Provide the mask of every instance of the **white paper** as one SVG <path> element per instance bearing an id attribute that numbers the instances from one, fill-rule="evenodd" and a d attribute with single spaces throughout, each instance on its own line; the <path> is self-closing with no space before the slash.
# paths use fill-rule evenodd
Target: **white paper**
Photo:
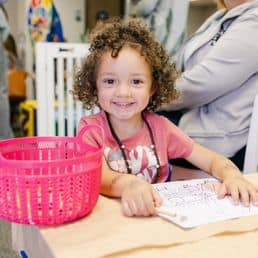
<path id="1" fill-rule="evenodd" d="M 234 205 L 230 196 L 227 196 L 222 199 L 218 199 L 215 190 L 219 184 L 218 180 L 211 178 L 207 178 L 205 179 L 199 179 L 179 181 L 155 184 L 153 186 L 163 198 L 161 209 L 176 214 L 175 218 L 160 213 L 158 215 L 184 228 L 196 227 L 196 226 L 213 222 L 258 214 L 258 207 L 251 205 L 245 208 L 242 204 Z"/>

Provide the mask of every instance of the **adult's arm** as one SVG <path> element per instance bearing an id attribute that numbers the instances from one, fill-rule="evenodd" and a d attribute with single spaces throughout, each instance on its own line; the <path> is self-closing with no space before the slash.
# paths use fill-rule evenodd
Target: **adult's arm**
<path id="1" fill-rule="evenodd" d="M 257 56 L 258 50 L 258 23 L 258 15 L 252 14 L 245 17 L 240 17 L 235 20 L 224 34 L 215 44 L 210 51 L 199 64 L 195 65 L 192 69 L 183 73 L 176 83 L 177 88 L 182 94 L 181 99 L 171 105 L 166 109 L 175 110 L 193 108 L 204 105 L 211 102 L 217 98 L 226 94 L 241 86 L 253 74 L 258 71 L 258 60 Z"/>

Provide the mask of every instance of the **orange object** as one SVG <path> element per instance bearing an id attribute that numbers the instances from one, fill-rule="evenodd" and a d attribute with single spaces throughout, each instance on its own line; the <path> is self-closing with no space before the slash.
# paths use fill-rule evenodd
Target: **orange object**
<path id="1" fill-rule="evenodd" d="M 21 100 L 19 101 L 25 100 L 26 96 L 26 79 L 28 75 L 28 74 L 26 71 L 17 69 L 18 68 L 13 68 L 8 70 L 8 89 L 10 100 Z"/>

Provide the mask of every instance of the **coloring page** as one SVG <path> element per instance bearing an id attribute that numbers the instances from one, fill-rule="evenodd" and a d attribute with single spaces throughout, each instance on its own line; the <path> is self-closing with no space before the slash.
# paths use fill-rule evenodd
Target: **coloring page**
<path id="1" fill-rule="evenodd" d="M 158 213 L 158 215 L 184 228 L 196 227 L 196 226 L 213 222 L 258 214 L 258 207 L 251 205 L 248 207 L 244 207 L 241 203 L 237 205 L 233 204 L 231 197 L 227 196 L 222 199 L 217 199 L 216 189 L 220 183 L 218 180 L 211 178 L 206 179 L 199 179 L 179 181 L 154 184 L 153 186 L 163 198 L 163 202 L 161 208 L 159 209 L 165 212 Z M 167 212 L 175 215 L 170 216 L 164 213 Z"/>

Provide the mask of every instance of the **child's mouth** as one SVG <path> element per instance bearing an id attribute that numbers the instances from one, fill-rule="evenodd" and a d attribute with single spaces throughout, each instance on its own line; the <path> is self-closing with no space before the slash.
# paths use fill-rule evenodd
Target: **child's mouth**
<path id="1" fill-rule="evenodd" d="M 127 103 L 121 102 L 113 102 L 114 105 L 120 108 L 125 109 L 130 107 L 135 103 L 133 102 L 128 102 L 130 103 L 126 102 Z"/>

